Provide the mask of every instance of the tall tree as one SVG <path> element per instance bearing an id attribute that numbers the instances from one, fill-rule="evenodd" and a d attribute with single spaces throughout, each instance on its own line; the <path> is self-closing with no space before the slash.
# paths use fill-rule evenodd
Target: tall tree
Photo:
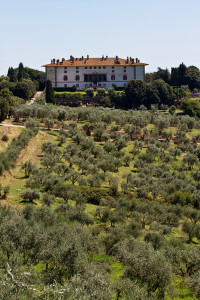
<path id="1" fill-rule="evenodd" d="M 159 71 L 155 72 L 155 76 L 154 79 L 161 79 L 165 81 L 167 83 L 171 82 L 170 81 L 170 73 L 168 69 L 166 68 L 167 69 L 163 69 L 159 67 L 158 66 L 158 70 Z"/>
<path id="2" fill-rule="evenodd" d="M 128 85 L 125 91 L 125 92 L 127 99 L 127 104 L 128 108 L 136 108 L 143 104 L 145 97 L 145 90 L 146 90 L 145 86 L 145 82 L 141 80 L 133 80 L 129 81 Z"/>
<path id="3" fill-rule="evenodd" d="M 160 80 L 155 80 L 152 85 L 156 90 L 157 88 L 159 99 L 160 97 L 160 103 L 165 104 L 169 106 L 171 106 L 173 103 L 173 91 L 171 87 L 166 83 L 163 80 L 159 79 Z"/>
<path id="4" fill-rule="evenodd" d="M 154 104 L 160 104 L 160 100 L 158 90 L 152 83 L 147 83 L 146 86 L 146 96 L 144 101 L 143 104 L 144 105 L 149 109 L 150 109 L 151 105 Z"/>
<path id="5" fill-rule="evenodd" d="M 7 76 L 9 76 L 10 80 L 8 81 L 13 82 L 17 82 L 17 77 L 13 67 L 9 67 L 8 71 Z"/>
<path id="6" fill-rule="evenodd" d="M 1 122 L 6 119 L 7 116 L 9 112 L 9 105 L 7 100 L 3 98 L 0 98 L 0 122 Z"/>
<path id="7" fill-rule="evenodd" d="M 184 65 L 183 63 L 179 65 L 178 70 L 178 85 L 180 86 L 185 84 L 185 76 L 187 68 L 185 65 L 185 63 Z"/>
<path id="8" fill-rule="evenodd" d="M 18 69 L 18 81 L 22 81 L 22 80 L 24 76 L 24 68 L 23 63 L 20 63 Z"/>
<path id="9" fill-rule="evenodd" d="M 185 83 L 189 86 L 190 90 L 193 90 L 195 88 L 200 89 L 200 71 L 197 67 L 193 66 L 189 66 L 191 67 L 188 67 L 185 75 Z"/>
<path id="10" fill-rule="evenodd" d="M 53 89 L 51 80 L 47 80 L 46 85 L 46 102 L 48 103 L 52 103 L 54 104 L 55 102 L 54 91 Z"/>
<path id="11" fill-rule="evenodd" d="M 171 85 L 174 86 L 178 86 L 178 68 L 171 68 Z"/>

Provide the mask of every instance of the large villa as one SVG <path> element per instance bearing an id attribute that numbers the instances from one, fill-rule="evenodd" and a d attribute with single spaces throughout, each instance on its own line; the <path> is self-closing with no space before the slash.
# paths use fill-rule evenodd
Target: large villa
<path id="1" fill-rule="evenodd" d="M 47 64 L 43 66 L 46 70 L 46 79 L 51 80 L 54 87 L 71 87 L 74 85 L 79 89 L 84 89 L 88 87 L 100 87 L 109 88 L 113 86 L 114 84 L 121 87 L 126 86 L 129 80 L 136 79 L 144 80 L 146 63 L 141 63 L 139 59 L 137 58 L 128 57 L 124 59 L 118 57 L 110 58 L 107 56 L 99 58 L 90 58 L 88 54 L 87 57 L 75 58 L 71 55 L 69 60 L 65 60 L 64 57 L 61 61 L 58 59 L 52 59 L 50 64 Z"/>

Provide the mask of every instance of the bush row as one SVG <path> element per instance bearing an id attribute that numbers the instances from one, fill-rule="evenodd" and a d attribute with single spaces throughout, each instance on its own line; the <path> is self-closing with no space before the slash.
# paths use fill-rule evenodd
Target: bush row
<path id="1" fill-rule="evenodd" d="M 71 87 L 54 87 L 54 91 L 57 92 L 76 92 L 77 89 L 75 85 Z"/>
<path id="2" fill-rule="evenodd" d="M 1 176 L 4 170 L 9 170 L 9 169 L 14 167 L 17 159 L 19 156 L 19 155 L 21 152 L 25 147 L 29 143 L 30 139 L 36 135 L 38 131 L 38 128 L 34 127 L 32 128 L 28 128 L 24 131 L 16 138 L 15 137 L 9 145 L 5 152 L 1 153 L 0 154 L 0 174 Z"/>
<path id="3" fill-rule="evenodd" d="M 78 99 L 83 99 L 83 95 L 84 96 L 82 93 L 76 92 L 72 93 L 66 92 L 56 92 L 55 94 L 55 98 L 58 99 L 64 98 L 67 99 L 75 99 L 80 98 Z"/>

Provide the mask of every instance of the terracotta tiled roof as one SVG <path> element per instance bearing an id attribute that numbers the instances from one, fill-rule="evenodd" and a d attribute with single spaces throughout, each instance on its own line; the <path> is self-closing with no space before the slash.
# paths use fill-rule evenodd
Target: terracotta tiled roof
<path id="1" fill-rule="evenodd" d="M 43 67 L 48 67 L 52 66 L 61 67 L 65 67 L 72 66 L 77 67 L 93 66 L 116 66 L 121 65 L 126 66 L 130 65 L 131 66 L 143 65 L 144 66 L 149 65 L 145 63 L 136 62 L 136 58 L 133 63 L 133 61 L 129 59 L 128 61 L 125 59 L 118 58 L 117 60 L 115 56 L 115 58 L 87 58 L 75 58 L 72 60 L 67 60 L 59 61 L 58 63 L 54 63 L 43 65 Z"/>

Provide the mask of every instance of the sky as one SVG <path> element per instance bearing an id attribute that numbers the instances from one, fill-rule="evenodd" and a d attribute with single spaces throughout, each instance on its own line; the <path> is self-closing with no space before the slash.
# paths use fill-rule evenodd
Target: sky
<path id="1" fill-rule="evenodd" d="M 85 56 L 88 54 L 92 57 L 99 57 L 103 55 L 113 57 L 117 55 L 122 58 L 129 56 L 134 58 L 138 57 L 140 61 L 150 64 L 146 68 L 146 72 L 156 71 L 158 67 L 171 69 L 183 62 L 188 66 L 194 65 L 200 68 L 200 40 L 199 36 L 200 22 L 200 0 L 103 0 L 99 1 L 91 0 L 5 0 L 0 0 L 0 9 L 1 13 L 0 22 L 0 75 L 6 75 L 9 66 L 17 67 L 20 62 L 29 67 L 40 70 L 45 70 L 41 66 L 50 62 L 52 58 L 60 59 L 62 58 L 69 59 L 70 55 L 77 57 Z"/>

